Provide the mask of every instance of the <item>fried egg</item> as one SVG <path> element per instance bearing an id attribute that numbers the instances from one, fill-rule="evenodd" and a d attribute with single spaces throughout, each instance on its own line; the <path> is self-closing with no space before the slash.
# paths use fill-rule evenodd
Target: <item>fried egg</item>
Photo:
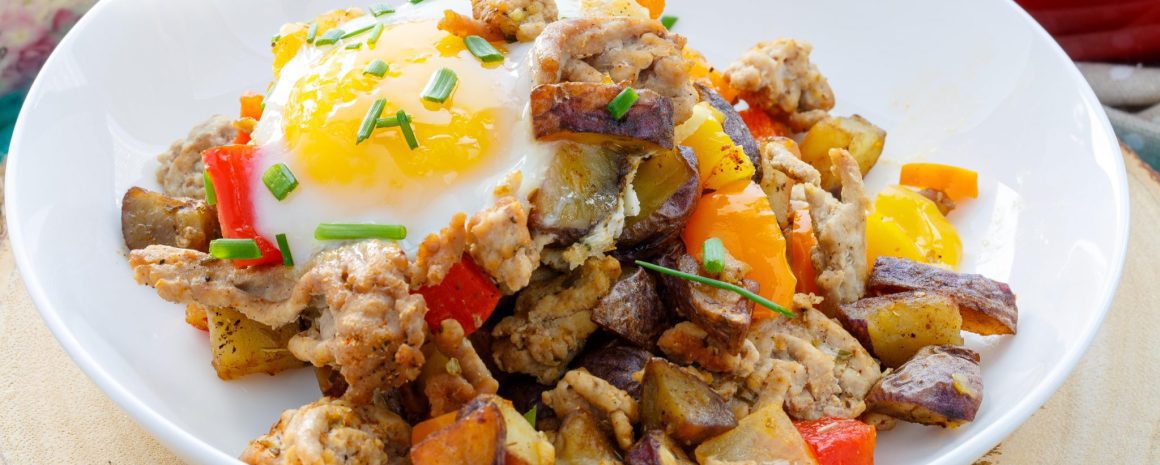
<path id="1" fill-rule="evenodd" d="M 314 229 L 321 223 L 399 224 L 406 227 L 409 235 L 399 243 L 412 255 L 424 237 L 445 227 L 456 212 L 472 214 L 494 203 L 494 189 L 518 171 L 523 195 L 538 183 L 553 152 L 552 144 L 535 141 L 529 116 L 528 99 L 531 86 L 529 56 L 530 44 L 494 44 L 506 56 L 502 62 L 484 63 L 467 49 L 462 38 L 438 29 L 437 24 L 445 9 L 464 9 L 468 2 L 431 1 L 415 5 L 404 3 L 397 12 L 377 17 L 354 10 L 330 12 L 316 19 L 320 31 L 334 26 L 351 31 L 376 21 L 385 25 L 374 44 L 367 32 L 324 45 L 307 43 L 309 24 L 292 24 L 284 27 L 274 49 L 274 76 L 261 119 L 251 136 L 259 151 L 252 184 L 257 231 L 268 239 L 285 233 L 294 258 L 300 263 L 332 243 L 314 239 Z M 382 118 L 403 110 L 409 115 L 418 146 L 412 150 L 399 127 L 379 127 L 366 140 L 358 141 L 359 127 L 377 99 L 386 99 Z M 258 178 L 270 167 L 283 162 L 300 182 L 296 189 L 279 202 Z M 425 101 L 421 96 L 433 74 L 444 67 L 457 75 L 458 84 L 444 104 Z M 375 59 L 387 63 L 388 71 L 381 77 L 363 71 Z"/>

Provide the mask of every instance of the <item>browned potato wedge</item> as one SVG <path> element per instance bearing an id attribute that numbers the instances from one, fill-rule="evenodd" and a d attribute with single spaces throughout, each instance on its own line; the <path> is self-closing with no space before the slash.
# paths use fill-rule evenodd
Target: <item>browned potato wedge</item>
<path id="1" fill-rule="evenodd" d="M 641 382 L 633 375 L 645 367 L 652 354 L 646 350 L 617 341 L 617 342 L 587 352 L 577 359 L 576 368 L 586 368 L 591 374 L 608 382 L 614 386 L 628 393 L 635 399 L 639 400 L 641 396 Z"/>
<path id="2" fill-rule="evenodd" d="M 952 272 L 941 268 L 904 259 L 889 257 L 878 257 L 867 284 L 868 293 L 881 295 L 907 291 L 930 291 L 942 293 L 954 299 L 959 306 L 962 317 L 964 330 L 983 335 L 1016 334 L 1018 311 L 1015 296 L 1008 285 L 979 275 Z"/>
<path id="3" fill-rule="evenodd" d="M 216 210 L 201 200 L 168 197 L 163 194 L 146 190 L 138 187 L 132 187 L 125 194 L 122 200 L 121 221 L 123 237 L 126 245 L 130 250 L 142 249 L 150 245 L 165 245 L 207 252 L 209 242 L 221 236 Z"/>
<path id="4" fill-rule="evenodd" d="M 639 214 L 625 218 L 625 226 L 617 242 L 616 256 L 624 260 L 649 259 L 664 253 L 674 242 L 679 240 L 679 235 L 690 215 L 700 194 L 700 181 L 696 155 L 687 147 L 682 146 L 676 151 L 659 151 L 641 163 L 638 169 L 632 186 L 640 205 Z"/>
<path id="5" fill-rule="evenodd" d="M 680 278 L 661 274 L 660 281 L 664 291 L 662 295 L 667 305 L 708 332 L 710 336 L 721 343 L 726 350 L 737 351 L 742 344 L 752 321 L 753 302 L 746 299 L 735 293 L 699 284 Z M 703 271 L 700 262 L 679 248 L 663 258 L 660 264 L 689 274 L 702 275 Z M 745 284 L 752 292 L 757 292 L 756 282 L 746 280 Z"/>
<path id="6" fill-rule="evenodd" d="M 973 420 L 983 399 L 983 386 L 978 354 L 968 348 L 949 346 L 928 346 L 920 351 L 896 371 L 885 376 L 873 387 L 866 399 L 870 411 L 894 417 L 905 421 L 954 428 Z"/>
<path id="7" fill-rule="evenodd" d="M 840 187 L 839 178 L 832 172 L 829 150 L 835 148 L 846 149 L 857 161 L 863 177 L 876 164 L 885 144 L 886 132 L 871 123 L 859 115 L 848 117 L 830 117 L 815 124 L 805 135 L 800 146 L 801 158 L 819 171 L 822 177 L 822 188 L 833 192 Z"/>
<path id="8" fill-rule="evenodd" d="M 517 411 L 511 402 L 494 395 L 482 395 L 473 402 L 486 402 L 494 404 L 499 408 L 504 420 L 506 433 L 505 446 L 506 455 L 505 460 L 505 465 L 551 465 L 555 463 L 555 448 L 543 433 L 536 430 L 519 411 Z"/>
<path id="9" fill-rule="evenodd" d="M 646 365 L 642 383 L 641 420 L 646 429 L 661 430 L 680 443 L 689 446 L 694 446 L 709 438 L 729 430 L 737 425 L 736 416 L 728 407 L 723 399 L 704 382 L 663 359 L 653 358 Z"/>
<path id="10" fill-rule="evenodd" d="M 507 433 L 504 419 L 499 407 L 493 403 L 481 400 L 470 402 L 460 410 L 454 423 L 431 434 L 411 448 L 410 457 L 412 465 L 441 465 L 448 464 L 477 465 L 504 465 L 505 451 L 505 444 Z"/>
<path id="11" fill-rule="evenodd" d="M 705 464 L 714 461 L 725 463 L 737 462 L 744 463 L 787 463 L 793 465 L 817 465 L 809 448 L 789 418 L 778 403 L 767 403 L 766 405 L 742 419 L 736 428 L 706 441 L 695 449 L 695 456 L 699 464 Z"/>
<path id="12" fill-rule="evenodd" d="M 658 430 L 650 430 L 644 434 L 642 438 L 627 451 L 625 457 L 625 465 L 694 465 L 685 452 L 662 431 Z"/>
<path id="13" fill-rule="evenodd" d="M 209 331 L 208 320 L 208 314 L 206 308 L 197 303 L 186 305 L 185 321 L 191 326 L 202 331 Z"/>
<path id="14" fill-rule="evenodd" d="M 723 125 L 723 129 L 733 142 L 740 147 L 755 165 L 760 167 L 760 149 L 756 141 L 753 137 L 748 127 L 735 108 L 715 91 L 701 84 L 695 84 L 702 101 L 707 101 L 714 108 L 722 113 L 725 118 Z M 760 176 L 760 169 L 755 174 L 755 178 Z"/>
<path id="15" fill-rule="evenodd" d="M 585 143 L 609 141 L 624 143 L 644 142 L 668 149 L 674 148 L 674 127 L 672 103 L 669 99 L 647 89 L 635 89 L 639 97 L 637 101 L 621 119 L 617 120 L 608 110 L 608 104 L 624 90 L 621 85 L 581 82 L 536 85 L 531 94 L 531 110 L 535 134 L 538 139 L 551 140 L 567 139 Z"/>
<path id="16" fill-rule="evenodd" d="M 841 306 L 841 315 L 852 335 L 858 338 L 869 351 L 876 356 L 888 367 L 898 367 L 908 360 L 923 347 L 942 344 L 961 345 L 963 341 L 961 334 L 962 319 L 959 312 L 959 307 L 952 298 L 940 293 L 917 291 L 866 298 Z"/>
<path id="17" fill-rule="evenodd" d="M 608 331 L 640 347 L 653 348 L 658 337 L 670 324 L 670 315 L 666 308 L 662 305 L 653 276 L 643 269 L 632 265 L 623 265 L 620 277 L 609 292 L 592 311 L 591 320 Z"/>
<path id="18" fill-rule="evenodd" d="M 620 463 L 619 456 L 611 440 L 590 413 L 584 410 L 574 410 L 565 418 L 556 436 L 556 465 L 612 465 Z"/>
<path id="19" fill-rule="evenodd" d="M 294 324 L 277 329 L 272 329 L 248 318 L 236 310 L 223 308 L 207 308 L 212 356 L 212 365 L 220 379 L 229 380 L 257 373 L 266 373 L 270 375 L 293 368 L 303 367 L 305 363 L 294 357 L 286 347 L 290 338 L 300 331 Z"/>
<path id="20" fill-rule="evenodd" d="M 600 222 L 614 213 L 621 191 L 621 182 L 627 167 L 624 157 L 603 146 L 564 144 L 559 148 L 550 165 L 540 188 L 531 197 L 532 209 L 529 220 L 530 230 L 543 235 L 553 234 L 557 237 L 553 244 L 564 246 L 570 245 L 588 233 Z"/>

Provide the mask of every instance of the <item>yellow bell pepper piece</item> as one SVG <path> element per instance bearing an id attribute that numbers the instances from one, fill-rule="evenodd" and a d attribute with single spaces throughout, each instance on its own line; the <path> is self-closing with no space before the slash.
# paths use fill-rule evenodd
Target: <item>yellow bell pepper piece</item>
<path id="1" fill-rule="evenodd" d="M 735 144 L 724 130 L 723 126 L 724 116 L 705 101 L 694 106 L 692 116 L 675 129 L 675 138 L 679 144 L 690 147 L 697 156 L 703 190 L 718 190 L 737 181 L 752 178 L 755 172 L 755 167 L 742 148 Z"/>
<path id="2" fill-rule="evenodd" d="M 868 217 L 866 226 L 868 262 L 872 265 L 875 259 L 880 256 L 898 257 L 941 266 L 955 270 L 961 261 L 962 251 L 962 242 L 954 226 L 945 218 L 932 201 L 915 192 L 900 186 L 891 186 L 878 194 L 874 207 L 874 212 Z"/>

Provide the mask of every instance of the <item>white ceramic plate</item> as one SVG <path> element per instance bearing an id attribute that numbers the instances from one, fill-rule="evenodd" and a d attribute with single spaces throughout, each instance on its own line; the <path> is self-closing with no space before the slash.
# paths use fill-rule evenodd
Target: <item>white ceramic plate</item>
<path id="1" fill-rule="evenodd" d="M 669 11 L 681 17 L 676 29 L 718 64 L 727 64 L 757 41 L 786 35 L 814 43 L 814 59 L 829 78 L 838 97 L 837 114 L 860 113 L 890 132 L 883 159 L 868 179 L 874 189 L 896 181 L 900 162 L 932 160 L 978 169 L 982 196 L 951 214 L 965 241 L 965 268 L 1009 283 L 1018 294 L 1021 311 L 1018 337 L 968 339 L 982 354 L 987 394 L 975 423 L 953 431 L 907 425 L 880 436 L 877 460 L 884 464 L 967 464 L 987 451 L 1034 412 L 1062 382 L 1087 347 L 1108 308 L 1123 262 L 1129 215 L 1125 175 L 1116 141 L 1097 101 L 1072 64 L 1047 35 L 1013 4 L 1004 1 L 932 2 L 921 0 L 876 2 L 782 1 L 770 2 L 672 0 Z M 67 351 L 97 384 L 160 440 L 191 463 L 228 463 L 285 410 L 318 398 L 310 370 L 226 383 L 218 380 L 210 366 L 206 335 L 185 325 L 180 307 L 160 301 L 151 289 L 135 285 L 125 261 L 119 225 L 119 198 L 131 184 L 153 185 L 154 155 L 211 113 L 234 113 L 239 92 L 262 88 L 269 78 L 269 38 L 283 22 L 307 19 L 324 10 L 347 5 L 343 1 L 104 0 L 81 21 L 56 50 L 33 87 L 17 125 L 8 171 L 9 226 L 19 268 L 43 317 Z M 467 0 L 427 0 L 464 5 Z"/>

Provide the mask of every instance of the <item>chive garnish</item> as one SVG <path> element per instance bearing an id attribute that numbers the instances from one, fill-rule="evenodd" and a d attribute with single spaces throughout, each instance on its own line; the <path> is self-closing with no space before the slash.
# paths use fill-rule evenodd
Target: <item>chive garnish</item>
<path id="1" fill-rule="evenodd" d="M 283 265 L 289 267 L 294 266 L 294 262 L 287 238 L 285 234 L 277 234 L 275 237 L 281 254 L 283 259 Z"/>
<path id="2" fill-rule="evenodd" d="M 416 149 L 419 145 L 411 124 L 411 119 L 403 110 L 399 110 L 396 115 L 397 124 L 398 124 L 411 150 Z"/>
<path id="3" fill-rule="evenodd" d="M 379 98 L 371 105 L 360 126 L 356 140 L 356 145 L 369 138 L 374 129 L 379 118 L 385 106 L 386 98 Z"/>
<path id="4" fill-rule="evenodd" d="M 431 77 L 422 93 L 422 99 L 428 101 L 436 103 L 444 103 L 450 96 L 457 84 L 458 80 L 457 75 L 451 70 L 447 68 L 440 68 Z"/>
<path id="5" fill-rule="evenodd" d="M 370 46 L 376 44 L 382 33 L 385 27 L 382 23 L 377 23 L 371 30 L 370 35 L 367 40 L 367 42 Z"/>
<path id="6" fill-rule="evenodd" d="M 345 49 L 352 50 L 359 49 L 363 46 L 361 42 L 356 42 L 345 46 Z"/>
<path id="7" fill-rule="evenodd" d="M 379 22 L 372 16 L 363 16 L 347 22 L 343 25 L 346 31 L 341 37 L 343 40 L 366 32 L 372 29 Z"/>
<path id="8" fill-rule="evenodd" d="M 537 417 L 538 409 L 537 410 L 538 405 L 533 405 L 533 407 L 524 414 L 524 418 L 534 427 L 536 426 L 536 421 Z"/>
<path id="9" fill-rule="evenodd" d="M 669 268 L 638 260 L 634 262 L 639 266 L 660 273 L 688 280 L 709 286 L 733 292 L 738 294 L 754 302 L 789 318 L 797 317 L 794 313 L 783 307 L 742 287 L 729 283 L 697 275 L 686 273 Z"/>
<path id="10" fill-rule="evenodd" d="M 262 257 L 262 253 L 254 239 L 216 239 L 210 242 L 209 251 L 210 255 L 216 258 L 229 260 L 246 259 L 257 259 Z"/>
<path id="11" fill-rule="evenodd" d="M 318 25 L 316 21 L 312 21 L 309 28 L 306 39 L 307 43 L 314 44 L 317 35 Z"/>
<path id="12" fill-rule="evenodd" d="M 373 16 L 378 17 L 387 14 L 394 13 L 395 11 L 389 4 L 383 3 L 369 6 L 369 10 Z"/>
<path id="13" fill-rule="evenodd" d="M 216 191 L 212 180 L 208 172 L 209 171 L 203 171 L 203 177 L 205 194 L 205 198 L 208 205 L 212 206 L 217 204 Z"/>
<path id="14" fill-rule="evenodd" d="M 281 38 L 281 35 L 279 34 L 275 35 L 274 35 L 271 40 L 271 46 L 275 46 Z"/>
<path id="15" fill-rule="evenodd" d="M 678 20 L 678 17 L 676 16 L 665 15 L 660 18 L 661 23 L 666 29 L 671 30 Z"/>
<path id="16" fill-rule="evenodd" d="M 344 31 L 338 28 L 334 28 L 327 31 L 315 39 L 314 44 L 317 45 L 330 45 L 334 44 L 343 37 Z"/>
<path id="17" fill-rule="evenodd" d="M 399 225 L 359 224 L 346 224 L 324 223 L 318 225 L 315 231 L 315 239 L 320 240 L 352 240 L 376 238 L 394 240 L 401 240 L 406 238 L 407 232 L 405 226 Z"/>
<path id="18" fill-rule="evenodd" d="M 400 124 L 399 114 L 391 115 L 378 119 L 376 123 L 376 127 L 381 128 L 385 128 L 398 127 Z M 410 120 L 410 116 L 404 113 L 403 115 L 405 119 L 409 122 Z"/>
<path id="19" fill-rule="evenodd" d="M 706 271 L 713 274 L 721 273 L 724 269 L 725 255 L 725 249 L 722 241 L 716 237 L 712 237 L 704 241 L 703 246 L 703 266 Z"/>
<path id="20" fill-rule="evenodd" d="M 483 62 L 488 63 L 500 61 L 504 60 L 504 55 L 500 52 L 485 39 L 477 35 L 466 36 L 464 40 L 466 46 L 471 53 Z"/>
<path id="21" fill-rule="evenodd" d="M 424 0 L 410 0 L 410 3 L 413 4 L 417 4 L 422 2 Z"/>
<path id="22" fill-rule="evenodd" d="M 299 182 L 285 163 L 277 163 L 266 170 L 261 179 L 268 189 L 279 201 L 283 200 L 298 186 Z"/>
<path id="23" fill-rule="evenodd" d="M 364 74 L 369 74 L 374 75 L 378 77 L 383 77 L 389 68 L 387 63 L 379 59 L 375 59 L 366 66 L 363 71 Z"/>
<path id="24" fill-rule="evenodd" d="M 614 119 L 621 120 L 637 101 L 639 97 L 635 90 L 630 87 L 626 87 L 608 104 L 607 109 Z"/>

